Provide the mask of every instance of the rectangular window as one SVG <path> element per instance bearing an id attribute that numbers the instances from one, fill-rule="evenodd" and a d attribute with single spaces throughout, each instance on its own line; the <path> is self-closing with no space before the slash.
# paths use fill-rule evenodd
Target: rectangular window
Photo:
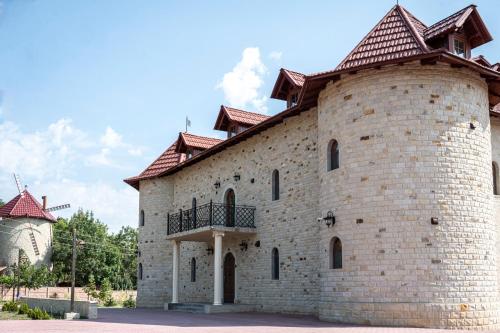
<path id="1" fill-rule="evenodd" d="M 457 39 L 455 37 L 454 42 L 454 53 L 465 58 L 466 56 L 466 52 L 465 43 L 463 40 Z"/>
<path id="2" fill-rule="evenodd" d="M 289 99 L 288 106 L 289 108 L 294 106 L 297 105 L 298 99 L 298 93 L 295 93 L 291 95 Z"/>

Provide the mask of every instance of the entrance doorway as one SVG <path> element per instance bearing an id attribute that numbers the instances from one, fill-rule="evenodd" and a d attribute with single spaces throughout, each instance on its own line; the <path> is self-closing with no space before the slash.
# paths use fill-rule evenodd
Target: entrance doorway
<path id="1" fill-rule="evenodd" d="M 223 276 L 224 280 L 223 279 L 224 284 L 223 293 L 224 303 L 234 303 L 235 295 L 235 259 L 231 252 L 225 255 L 224 264 L 224 272 Z"/>
<path id="2" fill-rule="evenodd" d="M 225 194 L 225 198 L 224 199 L 225 203 L 226 217 L 225 226 L 230 227 L 234 227 L 235 225 L 235 194 L 233 189 L 228 189 Z"/>

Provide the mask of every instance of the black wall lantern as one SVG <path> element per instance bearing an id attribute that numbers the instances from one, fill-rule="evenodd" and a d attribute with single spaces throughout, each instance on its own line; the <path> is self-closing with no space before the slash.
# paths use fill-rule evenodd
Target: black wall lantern
<path id="1" fill-rule="evenodd" d="M 210 247 L 207 247 L 206 252 L 207 250 L 207 255 L 213 255 L 214 251 L 214 249 Z"/>
<path id="2" fill-rule="evenodd" d="M 334 225 L 336 221 L 333 211 L 328 211 L 326 217 L 324 217 L 317 220 L 322 221 L 324 221 L 327 227 L 329 227 Z"/>
<path id="3" fill-rule="evenodd" d="M 220 181 L 218 180 L 214 183 L 214 187 L 217 189 L 219 189 L 221 185 Z"/>
<path id="4" fill-rule="evenodd" d="M 235 173 L 233 177 L 234 181 L 239 181 L 240 179 L 240 174 L 239 173 Z"/>

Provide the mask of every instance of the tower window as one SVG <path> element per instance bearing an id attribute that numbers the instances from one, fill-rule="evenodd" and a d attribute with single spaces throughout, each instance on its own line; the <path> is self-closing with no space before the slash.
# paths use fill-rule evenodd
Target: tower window
<path id="1" fill-rule="evenodd" d="M 139 263 L 138 268 L 138 276 L 139 280 L 142 280 L 143 278 L 143 268 L 142 263 Z"/>
<path id="2" fill-rule="evenodd" d="M 339 146 L 337 141 L 333 139 L 329 142 L 328 146 L 327 157 L 327 171 L 329 171 L 334 170 L 339 168 L 340 161 L 339 160 Z"/>

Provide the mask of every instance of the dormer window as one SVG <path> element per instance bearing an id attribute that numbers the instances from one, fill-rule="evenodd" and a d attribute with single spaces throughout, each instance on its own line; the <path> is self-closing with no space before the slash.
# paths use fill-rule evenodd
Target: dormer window
<path id="1" fill-rule="evenodd" d="M 237 129 L 238 128 L 234 125 L 228 127 L 228 138 L 231 138 L 238 134 Z"/>
<path id="2" fill-rule="evenodd" d="M 287 107 L 289 108 L 294 106 L 297 105 L 298 97 L 298 93 L 292 93 L 289 98 Z"/>
<path id="3" fill-rule="evenodd" d="M 466 48 L 466 44 L 464 40 L 459 38 L 457 38 L 455 37 L 453 41 L 453 52 L 457 55 L 465 58 L 467 57 Z"/>

